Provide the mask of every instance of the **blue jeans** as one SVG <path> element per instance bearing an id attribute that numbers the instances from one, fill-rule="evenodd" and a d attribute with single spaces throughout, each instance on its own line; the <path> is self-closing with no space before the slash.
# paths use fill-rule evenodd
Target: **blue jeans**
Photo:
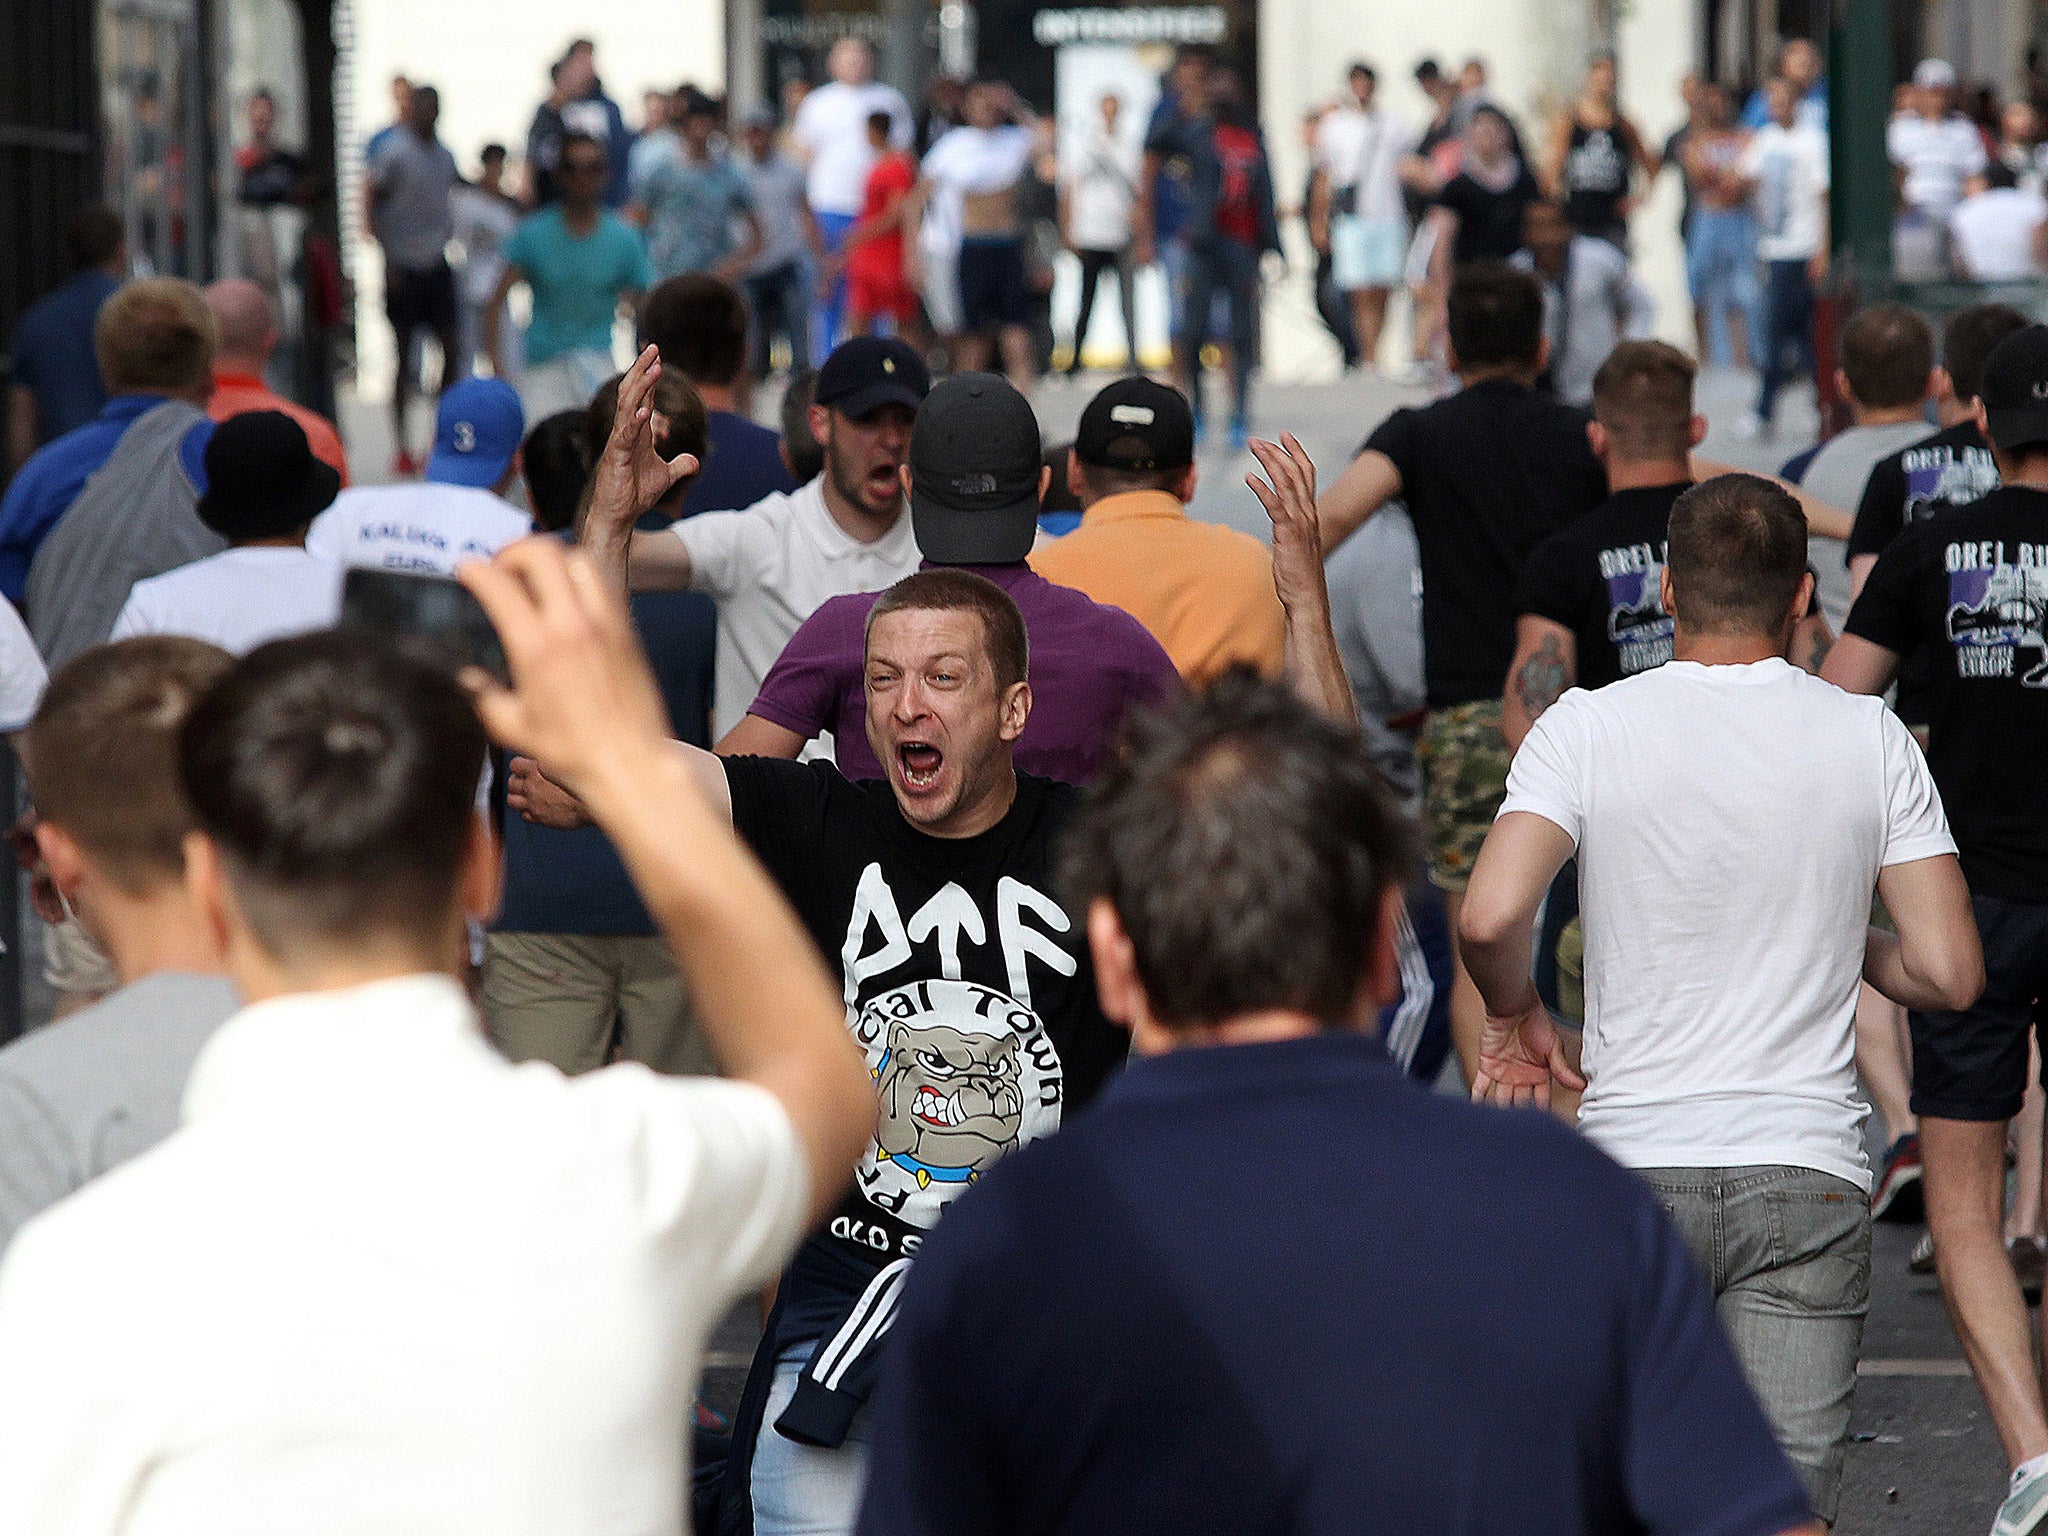
<path id="1" fill-rule="evenodd" d="M 847 302 L 847 285 L 843 269 L 820 304 L 818 315 L 818 334 L 813 351 L 815 356 L 824 359 L 837 344 Z M 858 215 L 817 212 L 815 218 L 822 243 L 828 256 L 841 253 L 845 236 L 858 221 Z"/>
<path id="2" fill-rule="evenodd" d="M 1721 366 L 1731 365 L 1734 354 L 1727 314 L 1731 308 L 1742 313 L 1750 351 L 1757 353 L 1763 334 L 1754 219 L 1746 208 L 1714 210 L 1696 209 L 1687 240 L 1687 280 L 1693 301 L 1703 313 L 1707 334 L 1701 339 L 1711 362 Z"/>
<path id="3" fill-rule="evenodd" d="M 797 1384 L 816 1347 L 816 1341 L 807 1341 L 789 1348 L 777 1362 L 752 1463 L 751 1478 L 755 1536 L 850 1536 L 858 1515 L 865 1477 L 870 1411 L 865 1406 L 855 1415 L 844 1442 L 834 1449 L 803 1444 L 781 1434 L 773 1427 L 795 1394 Z"/>
<path id="4" fill-rule="evenodd" d="M 758 379 L 770 372 L 771 346 L 776 335 L 785 336 L 790 350 L 790 372 L 805 372 L 810 366 L 810 303 L 811 283 L 808 262 L 798 257 L 771 270 L 743 279 L 753 321 L 749 342 L 749 372 Z"/>
<path id="5" fill-rule="evenodd" d="M 1814 291 L 1805 260 L 1773 260 L 1766 264 L 1765 315 L 1757 363 L 1762 375 L 1756 414 L 1766 424 L 1772 420 L 1777 394 L 1784 385 L 1801 376 L 1812 377 L 1816 364 L 1813 342 Z"/>
<path id="6" fill-rule="evenodd" d="M 1639 1169 L 1706 1274 L 1716 1299 L 1717 1315 L 1783 1449 L 1799 1470 L 1816 1513 L 1831 1525 L 1836 1516 L 1860 1345 L 1869 1297 L 1871 1230 L 1868 1196 L 1854 1185 L 1824 1172 L 1788 1166 Z"/>
<path id="7" fill-rule="evenodd" d="M 1218 295 L 1226 298 L 1231 316 L 1228 335 L 1231 348 L 1233 420 L 1241 424 L 1249 421 L 1249 386 L 1258 346 L 1257 320 L 1260 279 L 1259 251 L 1241 241 L 1222 237 L 1187 247 L 1182 332 L 1190 337 L 1191 409 L 1198 426 L 1204 418 L 1201 347 L 1202 321 L 1211 315 Z"/>

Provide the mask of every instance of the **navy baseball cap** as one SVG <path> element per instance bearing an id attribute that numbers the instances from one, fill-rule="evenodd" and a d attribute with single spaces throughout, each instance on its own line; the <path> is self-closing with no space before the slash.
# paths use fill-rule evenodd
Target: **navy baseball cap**
<path id="1" fill-rule="evenodd" d="M 435 445 L 424 470 L 426 480 L 490 490 L 505 477 L 524 437 L 525 421 L 519 397 L 511 385 L 498 378 L 468 378 L 445 390 L 438 409 Z"/>
<path id="2" fill-rule="evenodd" d="M 918 352 L 902 339 L 866 336 L 851 338 L 833 350 L 818 372 L 813 402 L 857 420 L 885 405 L 901 404 L 916 412 L 931 389 L 930 373 Z"/>

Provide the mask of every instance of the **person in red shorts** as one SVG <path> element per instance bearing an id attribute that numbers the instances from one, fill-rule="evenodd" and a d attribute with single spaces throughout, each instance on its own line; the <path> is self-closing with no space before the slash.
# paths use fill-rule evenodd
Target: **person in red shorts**
<path id="1" fill-rule="evenodd" d="M 891 138 L 893 122 L 889 114 L 879 112 L 869 116 L 865 129 L 878 157 L 868 175 L 861 219 L 848 233 L 845 240 L 848 299 L 848 334 L 874 334 L 879 318 L 888 316 L 895 333 L 922 347 L 924 339 L 919 322 L 919 300 L 904 271 L 905 223 L 913 205 L 907 199 L 917 181 L 917 168 L 910 155 L 894 147 Z"/>

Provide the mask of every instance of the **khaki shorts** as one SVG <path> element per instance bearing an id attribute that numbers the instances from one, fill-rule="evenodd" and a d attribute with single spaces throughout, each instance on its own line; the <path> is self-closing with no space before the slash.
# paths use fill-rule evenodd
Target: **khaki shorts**
<path id="1" fill-rule="evenodd" d="M 488 933 L 483 970 L 483 1011 L 488 1036 L 511 1061 L 544 1060 L 572 1075 L 598 1068 L 616 1056 L 671 1074 L 712 1074 L 717 1067 L 691 1012 L 682 977 L 666 945 L 657 937 L 559 934 Z"/>
<path id="2" fill-rule="evenodd" d="M 1486 699 L 1430 711 L 1422 728 L 1416 754 L 1424 779 L 1424 819 L 1429 877 L 1439 889 L 1452 893 L 1463 893 L 1480 848 L 1504 799 L 1511 755 L 1501 730 L 1502 704 Z"/>
<path id="3" fill-rule="evenodd" d="M 67 917 L 62 923 L 44 926 L 43 947 L 43 978 L 54 991 L 76 998 L 91 999 L 107 995 L 119 987 L 119 978 L 111 961 L 89 935 L 76 917 Z"/>

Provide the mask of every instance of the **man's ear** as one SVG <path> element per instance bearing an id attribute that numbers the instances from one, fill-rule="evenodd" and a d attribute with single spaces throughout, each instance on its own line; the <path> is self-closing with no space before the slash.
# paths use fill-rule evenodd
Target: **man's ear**
<path id="1" fill-rule="evenodd" d="M 1070 494 L 1085 506 L 1088 500 L 1086 483 L 1078 457 L 1070 447 L 1065 456 L 1065 484 Z"/>
<path id="2" fill-rule="evenodd" d="M 1006 688 L 999 703 L 999 740 L 1012 744 L 1021 738 L 1033 704 L 1033 697 L 1030 685 L 1027 681 L 1013 684 Z"/>
<path id="3" fill-rule="evenodd" d="M 1042 465 L 1037 495 L 1039 504 L 1043 506 L 1052 481 L 1052 471 L 1050 465 Z"/>
<path id="4" fill-rule="evenodd" d="M 1534 364 L 1534 372 L 1540 375 L 1549 365 L 1551 358 L 1550 338 L 1546 335 L 1539 338 L 1539 345 Z"/>
<path id="5" fill-rule="evenodd" d="M 1098 998 L 1104 1017 L 1128 1030 L 1136 1030 L 1150 1019 L 1143 985 L 1138 973 L 1133 946 L 1112 903 L 1100 895 L 1091 902 L 1087 915 L 1087 932 Z"/>
<path id="6" fill-rule="evenodd" d="M 913 475 L 909 464 L 905 462 L 899 466 L 899 479 L 906 502 L 912 494 Z"/>
<path id="7" fill-rule="evenodd" d="M 1698 448 L 1705 438 L 1709 424 L 1707 418 L 1702 414 L 1695 414 L 1691 419 L 1689 425 L 1689 443 L 1692 448 Z"/>
<path id="8" fill-rule="evenodd" d="M 1397 952 L 1397 938 L 1407 893 L 1397 881 L 1382 889 L 1368 950 L 1367 966 L 1362 981 L 1359 1011 L 1365 1016 L 1352 1021 L 1363 1028 L 1376 1024 L 1379 1011 L 1395 1002 L 1401 994 L 1400 962 Z"/>
<path id="9" fill-rule="evenodd" d="M 1184 504 L 1191 504 L 1194 497 L 1198 480 L 1198 466 L 1191 462 L 1182 473 L 1180 479 L 1172 486 L 1172 491 L 1176 498 Z"/>
<path id="10" fill-rule="evenodd" d="M 1588 444 L 1594 458 L 1603 462 L 1611 445 L 1611 435 L 1601 422 L 1589 419 L 1585 428 Z"/>
<path id="11" fill-rule="evenodd" d="M 497 914 L 502 897 L 503 865 L 499 841 L 484 816 L 479 812 L 472 819 L 457 883 L 464 915 L 479 922 L 490 922 Z"/>
<path id="12" fill-rule="evenodd" d="M 60 827 L 46 821 L 38 820 L 33 829 L 38 851 L 54 885 L 67 902 L 72 902 L 90 874 L 88 861 L 76 841 Z"/>
<path id="13" fill-rule="evenodd" d="M 1840 398 L 1852 404 L 1859 403 L 1845 371 L 1838 366 L 1834 371 L 1833 379 L 1834 387 Z"/>
<path id="14" fill-rule="evenodd" d="M 224 956 L 232 952 L 234 941 L 242 931 L 243 921 L 227 884 L 217 848 L 205 834 L 192 830 L 183 839 L 186 890 L 193 909 L 215 951 Z"/>
<path id="15" fill-rule="evenodd" d="M 830 413 L 829 408 L 813 404 L 806 409 L 810 427 L 814 440 L 821 446 L 827 444 L 830 427 Z"/>
<path id="16" fill-rule="evenodd" d="M 1930 380 L 1930 392 L 1933 398 L 1938 401 L 1956 398 L 1956 393 L 1953 378 L 1945 368 L 1938 365 L 1933 370 Z"/>
<path id="17" fill-rule="evenodd" d="M 1675 592 L 1668 562 L 1660 569 L 1659 584 L 1659 593 L 1660 603 L 1666 615 L 1676 618 Z"/>

